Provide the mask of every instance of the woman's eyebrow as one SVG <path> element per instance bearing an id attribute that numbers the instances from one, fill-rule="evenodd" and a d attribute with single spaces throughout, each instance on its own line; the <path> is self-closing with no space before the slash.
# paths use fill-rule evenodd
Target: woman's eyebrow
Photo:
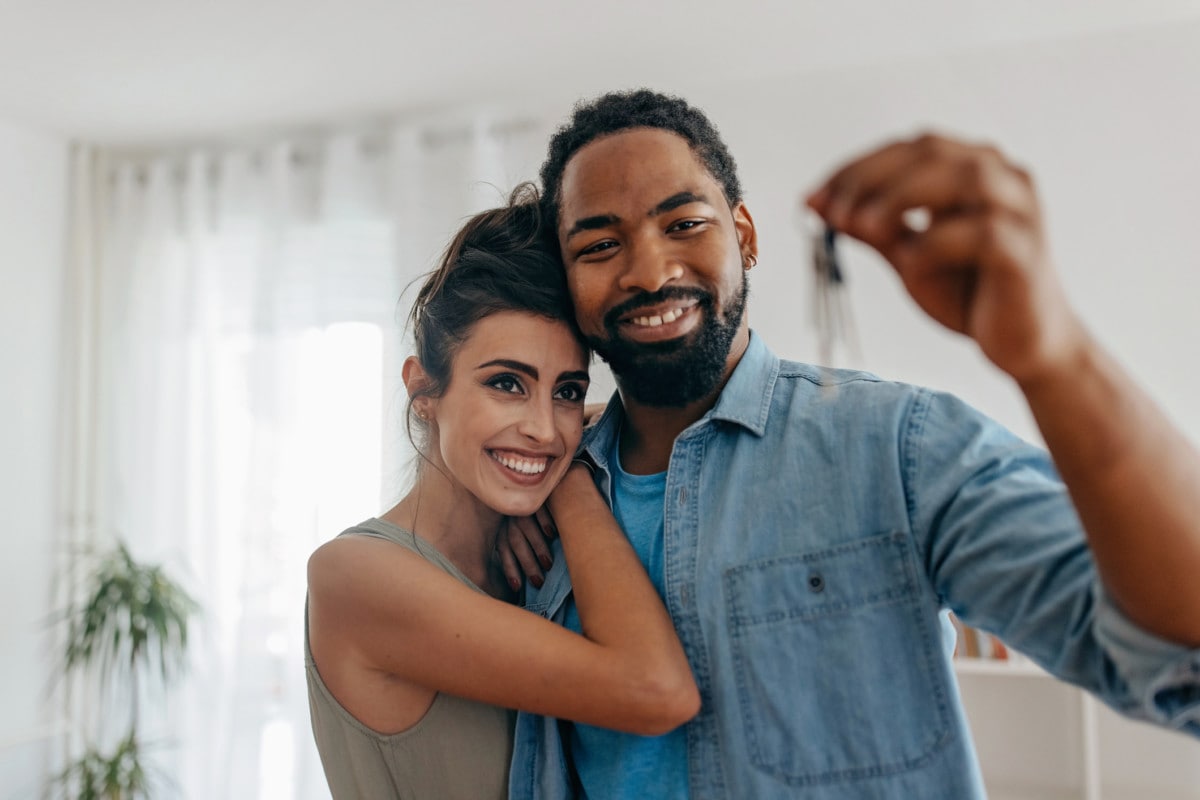
<path id="1" fill-rule="evenodd" d="M 561 373 L 558 377 L 558 382 L 571 381 L 575 381 L 590 382 L 590 378 L 589 373 L 585 370 L 580 370 L 578 371 L 566 371 Z"/>
<path id="2" fill-rule="evenodd" d="M 515 371 L 522 372 L 537 381 L 539 373 L 536 367 L 524 363 L 516 360 L 500 358 L 502 359 L 495 359 L 479 364 L 475 369 L 484 369 L 497 366 L 501 366 Z"/>

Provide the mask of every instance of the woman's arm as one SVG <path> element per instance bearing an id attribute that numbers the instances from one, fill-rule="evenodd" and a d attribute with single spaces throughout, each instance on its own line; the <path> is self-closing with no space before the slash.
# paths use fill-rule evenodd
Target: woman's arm
<path id="1" fill-rule="evenodd" d="M 679 726 L 698 712 L 699 695 L 686 658 L 667 613 L 638 558 L 594 486 L 586 467 L 573 465 L 548 501 L 563 543 L 584 633 L 579 635 L 524 610 L 476 592 L 418 556 L 381 540 L 346 536 L 323 545 L 309 560 L 309 623 L 325 637 L 324 649 L 358 659 L 362 664 L 429 689 L 475 700 L 644 735 L 658 735 Z"/>

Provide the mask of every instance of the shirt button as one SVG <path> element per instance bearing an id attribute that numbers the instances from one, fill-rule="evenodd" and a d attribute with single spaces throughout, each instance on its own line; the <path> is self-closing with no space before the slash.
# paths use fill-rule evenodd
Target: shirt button
<path id="1" fill-rule="evenodd" d="M 807 579 L 809 590 L 815 593 L 819 593 L 823 591 L 825 587 L 825 582 L 823 576 L 818 572 L 812 572 Z"/>

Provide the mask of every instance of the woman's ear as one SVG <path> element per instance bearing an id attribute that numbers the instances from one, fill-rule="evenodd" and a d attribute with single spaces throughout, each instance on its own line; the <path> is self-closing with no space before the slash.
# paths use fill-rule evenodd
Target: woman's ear
<path id="1" fill-rule="evenodd" d="M 411 401 L 414 413 L 423 420 L 430 421 L 435 403 L 433 398 L 427 394 L 433 382 L 418 360 L 415 356 L 410 356 L 405 359 L 402 370 L 402 378 Z"/>

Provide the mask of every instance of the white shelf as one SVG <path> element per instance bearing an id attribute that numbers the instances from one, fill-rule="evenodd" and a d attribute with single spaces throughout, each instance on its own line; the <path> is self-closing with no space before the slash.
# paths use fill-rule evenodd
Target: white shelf
<path id="1" fill-rule="evenodd" d="M 978 675 L 1008 677 L 1039 677 L 1052 678 L 1049 674 L 1032 662 L 1027 660 L 1005 660 L 974 658 L 957 658 L 953 661 L 956 673 L 963 675 Z"/>
<path id="2" fill-rule="evenodd" d="M 1193 739 L 1120 717 L 1087 693 L 1061 682 L 1021 655 L 1012 660 L 958 658 L 952 661 L 979 751 L 989 794 L 995 800 L 1140 800 L 1200 800 L 1200 766 Z"/>

